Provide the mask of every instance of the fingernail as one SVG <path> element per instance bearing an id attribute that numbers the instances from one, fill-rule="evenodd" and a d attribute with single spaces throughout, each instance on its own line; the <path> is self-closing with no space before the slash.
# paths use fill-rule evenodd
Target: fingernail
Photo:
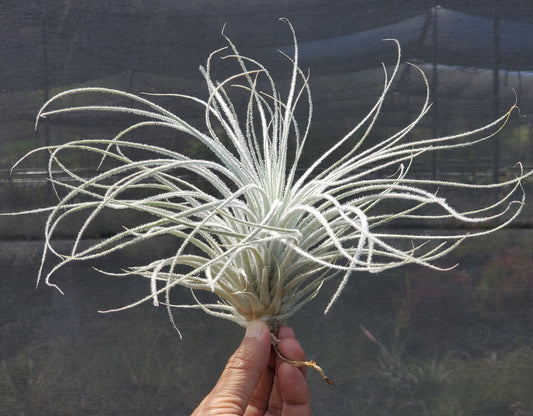
<path id="1" fill-rule="evenodd" d="M 258 320 L 254 320 L 249 322 L 246 328 L 246 329 L 245 337 L 254 338 L 260 338 L 265 329 L 265 325 L 260 321 Z"/>

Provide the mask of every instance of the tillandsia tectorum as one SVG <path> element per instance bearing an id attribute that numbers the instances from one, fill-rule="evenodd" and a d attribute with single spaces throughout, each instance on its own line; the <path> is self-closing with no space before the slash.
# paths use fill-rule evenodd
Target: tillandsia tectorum
<path id="1" fill-rule="evenodd" d="M 121 276 L 142 276 L 150 281 L 150 291 L 144 298 L 116 310 L 127 309 L 148 301 L 171 308 L 198 308 L 214 316 L 231 320 L 243 326 L 257 317 L 266 321 L 275 335 L 277 327 L 312 299 L 327 280 L 338 279 L 338 286 L 324 312 L 329 310 L 354 272 L 378 272 L 412 263 L 438 269 L 435 261 L 451 251 L 467 238 L 487 234 L 508 225 L 520 212 L 526 198 L 520 181 L 531 173 L 519 172 L 516 178 L 497 184 L 482 185 L 408 178 L 411 161 L 424 153 L 475 145 L 494 136 L 504 126 L 512 109 L 487 125 L 471 131 L 438 138 L 412 139 L 409 134 L 430 108 L 428 79 L 419 71 L 428 92 L 417 116 L 404 128 L 375 144 L 366 144 L 400 66 L 400 46 L 395 64 L 390 72 L 384 67 L 383 89 L 375 104 L 356 126 L 306 168 L 300 163 L 311 123 L 312 105 L 308 76 L 299 66 L 298 47 L 292 26 L 286 21 L 294 38 L 294 54 L 286 57 L 291 68 L 288 92 L 279 91 L 271 74 L 261 63 L 242 55 L 227 37 L 228 47 L 213 52 L 201 70 L 207 86 L 207 100 L 180 94 L 160 94 L 193 102 L 205 113 L 205 126 L 198 128 L 144 96 L 107 88 L 77 88 L 57 94 L 43 105 L 36 120 L 64 113 L 92 111 L 132 115 L 142 118 L 111 138 L 77 140 L 44 148 L 50 152 L 48 168 L 51 184 L 62 194 L 56 206 L 29 212 L 49 212 L 45 227 L 45 244 L 39 278 L 58 288 L 50 278 L 60 268 L 72 262 L 99 258 L 143 241 L 164 235 L 176 237 L 176 249 L 172 256 L 154 259 L 149 264 L 127 268 Z M 134 131 L 155 126 L 173 129 L 206 145 L 216 160 L 203 160 L 166 148 L 129 139 Z M 147 215 L 147 221 L 82 248 L 80 244 L 89 226 L 105 209 L 137 211 Z M 498 202 L 464 211 L 454 209 L 439 193 L 459 188 L 470 190 L 504 188 L 508 190 Z M 390 226 L 401 220 L 439 221 L 451 220 L 469 224 L 484 223 L 484 228 L 440 234 L 407 233 Z M 102 162 L 94 175 L 85 178 L 61 159 L 65 151 L 96 153 Z M 60 253 L 53 244 L 56 230 L 68 217 L 85 214 L 69 253 Z M 81 94 L 98 94 L 128 100 L 132 105 L 83 105 L 52 109 L 61 99 Z M 212 67 L 217 57 L 236 62 L 240 71 L 217 83 L 212 77 Z M 191 289 L 191 305 L 172 305 L 170 291 L 179 285 Z M 230 96 L 235 92 L 246 93 L 247 100 L 240 115 Z M 299 101 L 308 110 L 301 125 L 294 115 Z M 197 291 L 207 291 L 216 294 L 216 301 L 201 301 Z M 59 258 L 49 272 L 43 268 L 49 255 Z M 143 158 L 131 156 L 142 152 Z"/>

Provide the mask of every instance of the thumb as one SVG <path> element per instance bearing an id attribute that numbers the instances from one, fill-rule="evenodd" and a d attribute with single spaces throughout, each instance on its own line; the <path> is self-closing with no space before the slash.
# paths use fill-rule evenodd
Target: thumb
<path id="1" fill-rule="evenodd" d="M 270 332 L 267 325 L 261 319 L 248 322 L 245 335 L 240 345 L 230 358 L 217 384 L 209 396 L 211 403 L 220 414 L 240 415 L 244 413 L 259 382 L 262 374 L 266 371 L 270 355 L 271 343 Z"/>

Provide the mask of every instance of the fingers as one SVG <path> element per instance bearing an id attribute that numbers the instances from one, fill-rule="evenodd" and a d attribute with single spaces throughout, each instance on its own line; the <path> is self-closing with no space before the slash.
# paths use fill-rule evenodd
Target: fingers
<path id="1" fill-rule="evenodd" d="M 281 394 L 282 404 L 282 416 L 307 416 L 311 414 L 310 401 L 310 393 L 306 382 L 305 377 L 299 369 L 287 363 L 281 363 L 277 370 L 278 381 Z"/>
<path id="2" fill-rule="evenodd" d="M 307 416 L 311 414 L 310 405 L 310 393 L 305 378 L 305 367 L 297 368 L 282 361 L 278 356 L 276 359 L 276 378 L 269 404 L 269 411 L 265 414 L 269 415 L 298 416 Z M 278 346 L 279 351 L 286 357 L 292 360 L 296 360 L 301 361 L 305 360 L 305 352 L 295 337 L 294 331 L 290 328 L 286 326 L 282 326 L 278 333 L 278 338 L 281 340 Z"/>
<path id="3" fill-rule="evenodd" d="M 305 368 L 297 368 L 282 361 L 279 357 L 275 357 L 276 377 L 269 363 L 271 356 L 271 343 L 270 332 L 266 324 L 262 321 L 257 320 L 249 323 L 244 338 L 236 351 L 230 358 L 216 386 L 195 411 L 192 416 L 238 415 L 255 416 L 263 415 L 310 416 L 310 396 L 307 384 L 305 380 Z M 278 346 L 279 351 L 289 359 L 301 361 L 305 360 L 305 353 L 296 339 L 293 330 L 286 326 L 282 326 L 277 334 L 280 339 Z M 268 403 L 268 410 L 264 413 Z"/>
<path id="4" fill-rule="evenodd" d="M 271 342 L 269 329 L 263 321 L 255 320 L 248 324 L 245 336 L 237 350 L 230 358 L 220 378 L 215 387 L 199 406 L 193 415 L 243 415 L 257 387 L 260 383 L 262 375 L 265 373 L 270 355 Z M 255 401 L 261 401 L 258 397 Z M 266 406 L 263 403 L 263 411 Z M 255 402 L 256 406 L 261 404 Z"/>
<path id="5" fill-rule="evenodd" d="M 268 405 L 272 389 L 274 376 L 274 366 L 269 364 L 262 375 L 258 384 L 250 400 L 246 411 L 244 416 L 263 416 Z"/>

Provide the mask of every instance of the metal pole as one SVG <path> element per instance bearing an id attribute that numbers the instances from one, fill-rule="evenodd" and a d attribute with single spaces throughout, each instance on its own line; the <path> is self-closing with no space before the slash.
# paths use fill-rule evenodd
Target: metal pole
<path id="1" fill-rule="evenodd" d="M 493 117 L 498 118 L 500 111 L 500 68 L 501 64 L 500 59 L 500 20 L 498 6 L 498 0 L 494 0 L 493 5 L 493 78 L 493 95 L 492 99 L 493 111 Z M 493 172 L 493 179 L 494 183 L 499 182 L 500 149 L 499 137 L 497 134 L 494 139 L 494 149 Z"/>
<path id="2" fill-rule="evenodd" d="M 433 23 L 432 38 L 433 48 L 432 61 L 432 87 L 433 93 L 432 106 L 432 133 L 433 137 L 438 137 L 439 123 L 438 119 L 439 115 L 438 108 L 438 103 L 439 99 L 438 92 L 438 11 L 440 7 L 437 5 L 432 8 Z M 436 181 L 437 173 L 437 156 L 436 152 L 432 152 L 432 179 Z"/>

